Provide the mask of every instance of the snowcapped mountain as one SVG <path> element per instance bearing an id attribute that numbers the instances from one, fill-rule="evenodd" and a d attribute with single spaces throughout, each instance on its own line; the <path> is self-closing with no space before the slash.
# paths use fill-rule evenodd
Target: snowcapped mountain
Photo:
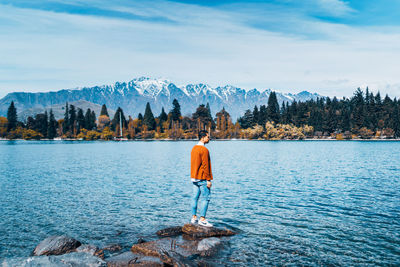
<path id="1" fill-rule="evenodd" d="M 167 80 L 140 77 L 127 82 L 117 82 L 112 85 L 106 85 L 73 89 L 66 89 L 54 92 L 36 93 L 15 92 L 9 94 L 0 100 L 0 115 L 4 116 L 11 101 L 14 101 L 19 112 L 29 109 L 40 109 L 47 108 L 54 105 L 83 100 L 99 105 L 106 104 L 108 108 L 115 110 L 120 106 L 126 114 L 137 117 L 138 113 L 144 113 L 146 103 L 149 102 L 155 116 L 159 115 L 163 106 L 166 112 L 171 109 L 173 98 L 179 101 L 183 115 L 191 115 L 200 104 L 205 104 L 209 103 L 213 116 L 224 107 L 231 115 L 234 120 L 243 114 L 246 109 L 253 109 L 255 105 L 267 105 L 268 98 L 271 90 L 260 91 L 256 89 L 247 91 L 243 89 L 229 85 L 213 88 L 206 84 L 201 83 L 197 84 L 190 84 L 183 86 L 178 86 Z M 304 91 L 298 94 L 285 94 L 276 92 L 279 104 L 285 101 L 305 101 L 311 99 L 317 99 L 320 95 Z"/>

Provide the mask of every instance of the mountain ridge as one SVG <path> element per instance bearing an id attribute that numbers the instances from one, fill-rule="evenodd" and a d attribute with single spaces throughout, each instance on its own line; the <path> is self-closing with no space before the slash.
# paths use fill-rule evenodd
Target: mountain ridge
<path id="1" fill-rule="evenodd" d="M 154 115 L 158 116 L 162 107 L 168 112 L 172 106 L 172 102 L 175 98 L 179 101 L 183 115 L 189 115 L 194 112 L 198 105 L 209 103 L 213 116 L 224 107 L 231 115 L 234 120 L 242 115 L 247 109 L 252 109 L 256 105 L 267 105 L 268 98 L 272 90 L 268 89 L 261 91 L 255 88 L 247 91 L 241 88 L 231 85 L 219 86 L 214 88 L 204 83 L 190 84 L 179 86 L 168 80 L 164 79 L 154 79 L 146 77 L 140 77 L 127 82 L 116 82 L 110 85 L 101 85 L 90 87 L 79 87 L 72 89 L 63 89 L 56 91 L 34 93 L 24 92 L 15 92 L 7 94 L 4 98 L 0 99 L 0 115 L 5 116 L 9 105 L 13 100 L 17 108 L 21 112 L 27 109 L 42 108 L 47 108 L 54 105 L 83 100 L 99 105 L 106 104 L 108 108 L 116 110 L 120 106 L 126 114 L 136 117 L 139 113 L 143 113 L 147 102 L 151 105 Z M 320 98 L 320 94 L 303 91 L 297 94 L 289 93 L 285 94 L 275 90 L 280 106 L 284 100 L 288 102 L 297 101 L 303 101 Z"/>

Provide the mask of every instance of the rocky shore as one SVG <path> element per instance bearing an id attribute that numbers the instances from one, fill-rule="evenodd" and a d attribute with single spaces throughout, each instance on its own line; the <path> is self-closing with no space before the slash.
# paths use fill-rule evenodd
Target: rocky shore
<path id="1" fill-rule="evenodd" d="M 186 224 L 183 226 L 177 226 L 159 230 L 157 233 L 158 239 L 146 242 L 145 240 L 140 239 L 131 247 L 129 251 L 123 251 L 122 247 L 116 244 L 101 248 L 88 244 L 83 244 L 79 241 L 67 236 L 50 236 L 39 243 L 34 249 L 30 257 L 22 258 L 10 258 L 2 261 L 1 265 L 5 267 L 12 266 L 88 266 L 92 267 L 103 266 L 113 267 L 136 266 L 196 266 L 201 265 L 202 259 L 216 254 L 229 240 L 229 236 L 237 234 L 229 229 L 222 229 L 214 227 L 210 228 L 192 224 Z"/>

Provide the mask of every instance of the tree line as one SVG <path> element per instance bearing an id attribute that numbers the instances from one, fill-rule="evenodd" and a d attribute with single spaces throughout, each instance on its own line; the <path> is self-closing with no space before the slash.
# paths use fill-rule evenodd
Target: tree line
<path id="1" fill-rule="evenodd" d="M 268 106 L 254 107 L 253 111 L 247 110 L 243 116 L 238 119 L 242 128 L 247 128 L 261 125 L 265 129 L 267 122 L 284 125 L 292 125 L 297 127 L 308 126 L 313 127 L 313 137 L 321 137 L 354 138 L 362 138 L 366 139 L 375 137 L 396 138 L 400 138 L 400 101 L 395 98 L 392 100 L 387 94 L 383 99 L 379 92 L 374 95 L 367 87 L 365 92 L 359 88 L 354 93 L 352 97 L 339 99 L 326 97 L 302 102 L 293 101 L 292 103 L 284 102 L 279 106 L 277 101 L 276 94 L 272 92 L 268 100 Z"/>
<path id="2" fill-rule="evenodd" d="M 178 100 L 174 99 L 171 108 L 167 114 L 163 107 L 158 117 L 154 115 L 148 102 L 143 114 L 139 113 L 136 118 L 126 117 L 122 108 L 118 107 L 112 119 L 104 103 L 98 118 L 93 110 L 88 109 L 84 111 L 67 102 L 65 106 L 64 118 L 56 120 L 52 110 L 27 118 L 26 122 L 18 121 L 16 108 L 13 101 L 9 106 L 6 118 L 0 116 L 0 137 L 11 139 L 45 139 L 64 138 L 94 140 L 99 139 L 110 140 L 116 138 L 139 139 L 195 139 L 199 130 L 207 129 L 213 138 L 222 139 L 240 138 L 255 139 L 283 139 L 328 138 L 344 139 L 361 138 L 400 138 L 400 101 L 395 98 L 393 100 L 387 95 L 382 99 L 379 92 L 375 95 L 367 88 L 365 93 L 359 87 L 352 97 L 340 99 L 327 97 L 301 102 L 283 102 L 280 106 L 275 92 L 271 92 L 266 105 L 255 106 L 253 110 L 247 110 L 233 123 L 230 115 L 224 108 L 217 112 L 213 118 L 209 103 L 198 106 L 194 113 L 185 116 L 181 115 L 181 108 Z"/>

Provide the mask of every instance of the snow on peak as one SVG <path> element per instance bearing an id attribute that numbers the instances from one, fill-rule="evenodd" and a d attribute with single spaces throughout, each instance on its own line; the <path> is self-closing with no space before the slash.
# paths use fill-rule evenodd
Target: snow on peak
<path id="1" fill-rule="evenodd" d="M 167 80 L 159 79 L 152 79 L 145 77 L 140 77 L 129 82 L 129 86 L 130 88 L 134 87 L 141 95 L 152 97 L 156 97 L 162 90 L 166 91 L 169 95 L 168 85 L 172 83 L 171 82 Z"/>
<path id="2" fill-rule="evenodd" d="M 189 96 L 194 96 L 198 95 L 202 93 L 205 95 L 209 92 L 219 95 L 218 94 L 213 88 L 206 84 L 200 83 L 198 84 L 189 84 L 181 88 L 182 90 L 183 88 L 184 93 Z"/>

